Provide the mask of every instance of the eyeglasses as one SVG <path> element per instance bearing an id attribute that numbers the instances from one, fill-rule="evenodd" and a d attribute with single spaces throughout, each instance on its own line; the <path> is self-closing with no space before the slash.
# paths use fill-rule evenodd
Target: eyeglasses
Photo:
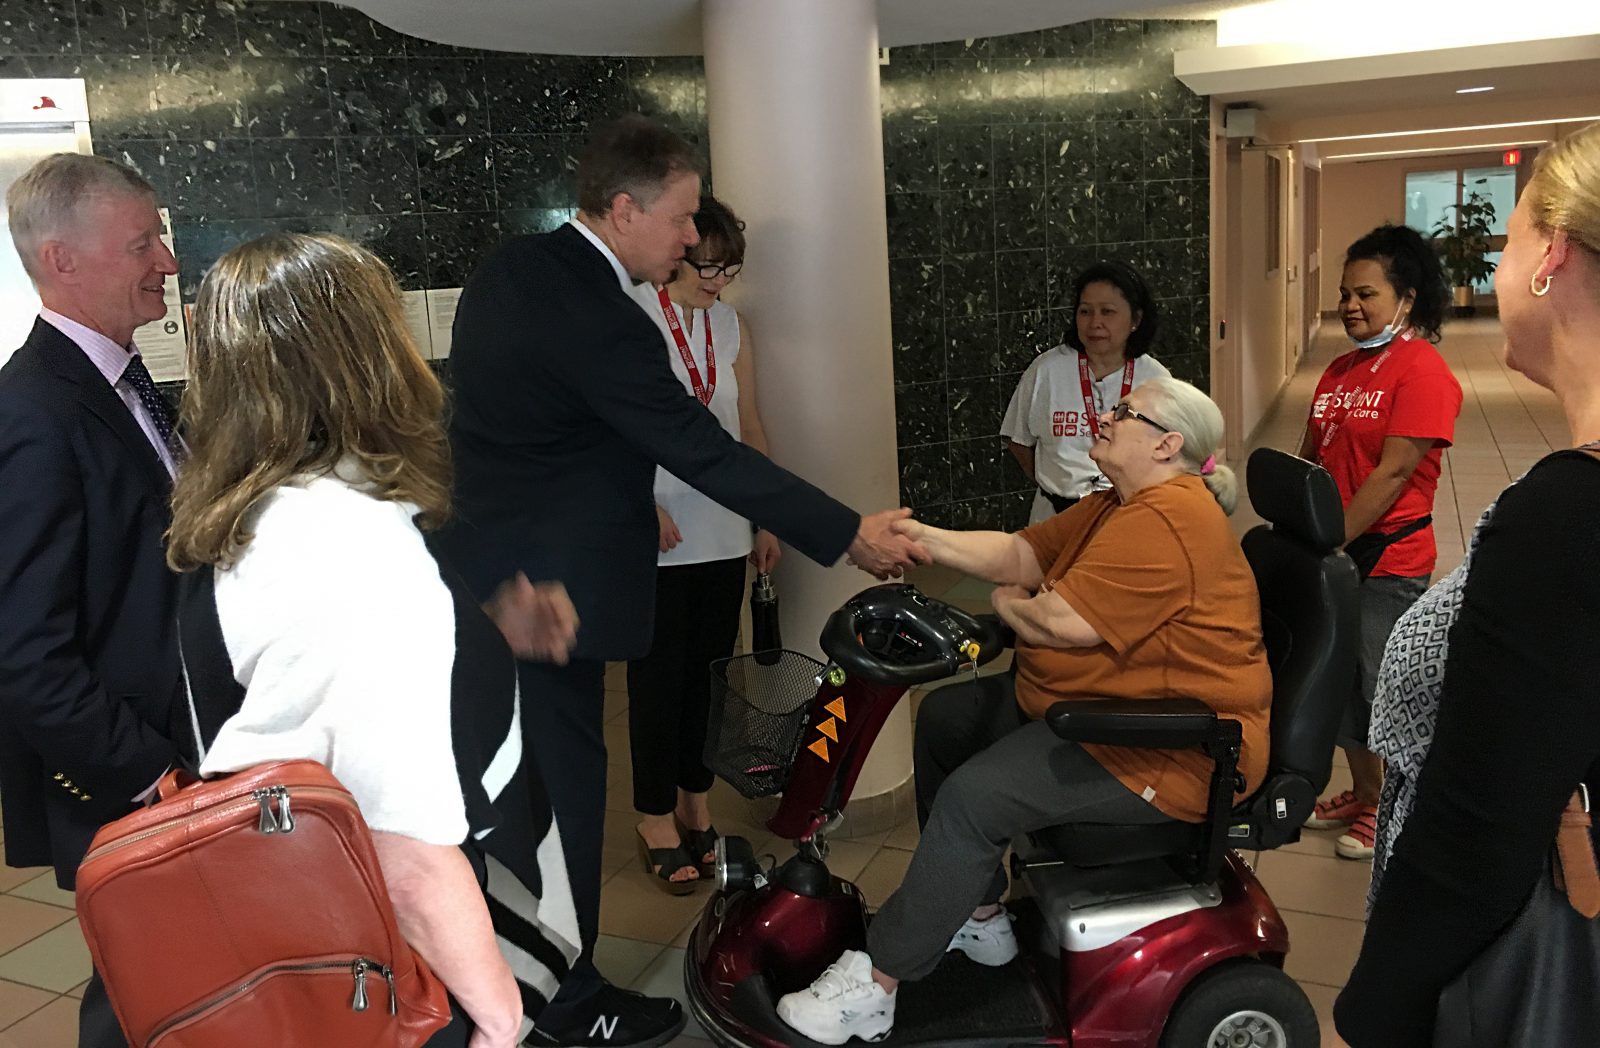
<path id="1" fill-rule="evenodd" d="M 743 261 L 728 264 L 706 263 L 698 263 L 685 258 L 686 263 L 693 268 L 702 279 L 711 280 L 723 274 L 729 282 L 737 277 L 743 266 Z"/>
<path id="2" fill-rule="evenodd" d="M 1130 417 L 1146 423 L 1164 432 L 1170 432 L 1169 427 L 1133 409 L 1127 401 L 1121 401 L 1115 405 L 1111 412 L 1111 419 L 1116 422 L 1121 422 Z"/>

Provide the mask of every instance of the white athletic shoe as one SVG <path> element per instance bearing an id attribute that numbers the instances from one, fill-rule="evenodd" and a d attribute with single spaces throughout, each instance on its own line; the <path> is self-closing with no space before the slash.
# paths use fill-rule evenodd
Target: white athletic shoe
<path id="1" fill-rule="evenodd" d="M 888 1036 L 893 1027 L 896 996 L 885 992 L 873 978 L 871 959 L 865 952 L 848 950 L 806 989 L 785 995 L 778 1002 L 777 1013 L 784 1022 L 809 1039 L 826 1045 L 843 1045 L 852 1037 L 876 1042 Z"/>
<path id="2" fill-rule="evenodd" d="M 970 917 L 952 939 L 947 951 L 962 951 L 973 961 L 987 966 L 996 967 L 1003 966 L 1017 957 L 1019 950 L 1012 926 L 1012 916 L 1003 909 L 989 918 L 981 921 Z"/>

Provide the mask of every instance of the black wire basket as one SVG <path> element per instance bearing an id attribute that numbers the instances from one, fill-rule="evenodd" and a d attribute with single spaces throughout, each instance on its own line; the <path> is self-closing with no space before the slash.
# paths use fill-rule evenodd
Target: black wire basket
<path id="1" fill-rule="evenodd" d="M 784 788 L 800 748 L 811 703 L 826 665 L 798 652 L 782 651 L 775 661 L 772 652 L 735 656 L 711 664 L 711 704 L 704 760 L 707 766 L 747 799 L 774 795 Z"/>

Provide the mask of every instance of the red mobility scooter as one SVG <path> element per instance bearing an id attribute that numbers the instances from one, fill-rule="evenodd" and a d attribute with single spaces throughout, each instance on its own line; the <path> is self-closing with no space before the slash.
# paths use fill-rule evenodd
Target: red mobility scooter
<path id="1" fill-rule="evenodd" d="M 1202 748 L 1214 761 L 1209 818 L 1202 824 L 1058 826 L 1014 842 L 1012 903 L 1022 954 L 1004 968 L 986 968 L 953 951 L 929 978 L 900 985 L 895 1027 L 883 1043 L 914 1045 L 1058 1045 L 1082 1048 L 1312 1048 L 1321 1042 L 1310 1000 L 1282 970 L 1289 945 L 1286 925 L 1240 852 L 1293 843 L 1329 776 L 1339 709 L 1355 670 L 1357 573 L 1342 552 L 1343 517 L 1334 483 L 1322 468 L 1266 448 L 1249 462 L 1249 497 L 1268 525 L 1250 531 L 1242 545 L 1257 578 L 1274 684 L 1268 775 L 1256 793 L 1234 806 L 1241 731 L 1197 699 L 1076 701 L 1055 705 L 1046 719 L 1064 740 L 1146 748 Z M 841 817 L 873 740 L 905 690 L 989 663 L 1008 643 L 997 618 L 970 615 L 901 584 L 868 588 L 831 616 L 820 639 L 827 665 L 791 652 L 738 657 L 723 664 L 707 755 L 713 768 L 746 796 L 783 795 L 767 827 L 797 847 L 782 864 L 760 861 L 747 841 L 728 837 L 718 846 L 717 891 L 692 934 L 684 975 L 691 1011 L 718 1045 L 758 1048 L 812 1044 L 777 1018 L 778 998 L 808 985 L 846 949 L 864 949 L 870 901 L 827 868 L 827 832 Z"/>

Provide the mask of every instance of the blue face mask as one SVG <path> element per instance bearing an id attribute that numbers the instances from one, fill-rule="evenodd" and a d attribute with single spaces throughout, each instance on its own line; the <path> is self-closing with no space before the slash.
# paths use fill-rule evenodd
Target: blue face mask
<path id="1" fill-rule="evenodd" d="M 1407 304 L 1402 301 L 1394 318 L 1377 334 L 1363 340 L 1356 339 L 1352 336 L 1351 341 L 1359 349 L 1364 350 L 1386 346 L 1405 329 L 1406 325 L 1402 323 L 1402 316 L 1407 312 Z"/>

